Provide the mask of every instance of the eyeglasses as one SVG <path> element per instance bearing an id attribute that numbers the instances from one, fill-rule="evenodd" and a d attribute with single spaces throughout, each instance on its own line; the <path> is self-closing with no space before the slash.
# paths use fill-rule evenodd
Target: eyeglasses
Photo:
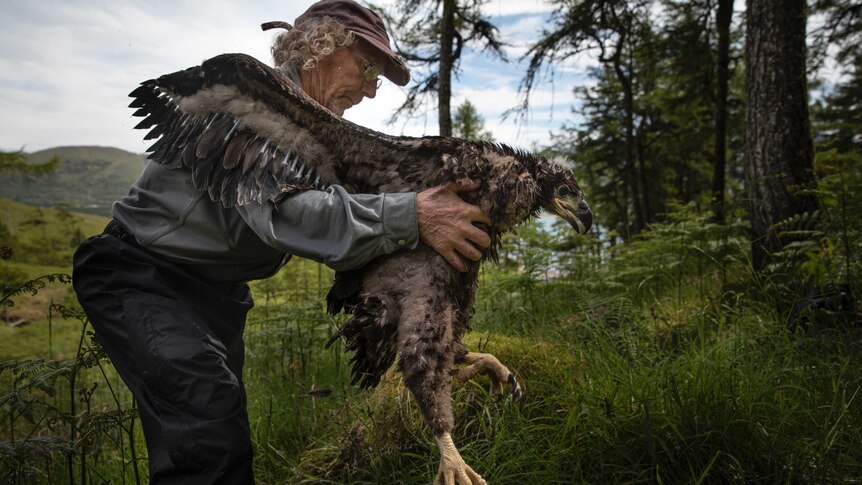
<path id="1" fill-rule="evenodd" d="M 378 90 L 382 84 L 382 79 L 379 78 L 383 71 L 378 67 L 368 61 L 357 53 L 353 52 L 355 56 L 361 63 L 363 70 L 362 74 L 365 81 L 375 85 Z"/>

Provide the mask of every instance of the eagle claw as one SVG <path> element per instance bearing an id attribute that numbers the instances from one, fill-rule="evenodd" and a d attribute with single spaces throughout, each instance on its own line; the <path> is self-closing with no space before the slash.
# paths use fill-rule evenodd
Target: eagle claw
<path id="1" fill-rule="evenodd" d="M 514 400 L 519 400 L 523 396 L 523 392 L 515 377 L 514 373 L 510 373 L 508 377 L 508 382 L 510 390 Z"/>
<path id="2" fill-rule="evenodd" d="M 487 482 L 467 464 L 460 455 L 449 433 L 444 433 L 436 438 L 437 443 L 441 456 L 441 461 L 433 485 L 487 485 Z"/>
<path id="3" fill-rule="evenodd" d="M 463 382 L 471 379 L 480 374 L 486 374 L 491 380 L 491 387 L 493 395 L 498 401 L 503 399 L 504 391 L 505 390 L 504 383 L 507 383 L 514 400 L 520 399 L 523 394 L 522 388 L 512 372 L 495 357 L 492 354 L 468 352 L 463 358 L 463 363 L 468 364 L 455 373 L 455 378 Z"/>

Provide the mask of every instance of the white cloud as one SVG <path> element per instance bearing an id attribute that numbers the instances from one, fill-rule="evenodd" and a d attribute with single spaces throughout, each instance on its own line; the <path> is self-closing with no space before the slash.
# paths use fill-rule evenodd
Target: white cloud
<path id="1" fill-rule="evenodd" d="M 253 10 L 235 2 L 157 2 L 62 1 L 29 2 L 14 0 L 6 6 L 0 26 L 0 106 L 3 110 L 0 126 L 0 148 L 35 150 L 65 144 L 92 144 L 116 146 L 140 152 L 147 146 L 141 140 L 143 133 L 130 129 L 137 121 L 131 118 L 127 94 L 143 80 L 200 63 L 204 59 L 223 52 L 246 52 L 265 61 L 269 60 L 268 46 L 274 34 L 260 31 L 259 23 L 276 19 L 293 19 L 312 2 L 259 2 Z"/>
<path id="2" fill-rule="evenodd" d="M 538 13 L 528 15 L 520 16 L 514 19 L 512 22 L 505 25 L 505 33 L 510 43 L 518 45 L 526 45 L 537 40 L 544 29 L 551 27 L 547 14 Z"/>
<path id="3" fill-rule="evenodd" d="M 550 2 L 543 0 L 535 1 L 513 0 L 490 0 L 482 6 L 483 13 L 487 15 L 505 16 L 510 15 L 518 15 L 542 13 L 553 11 L 553 7 Z"/>
<path id="4" fill-rule="evenodd" d="M 532 1 L 516 0 L 487 0 L 481 7 L 483 14 L 489 16 L 504 16 L 534 14 L 538 13 L 549 12 L 553 10 L 553 4 L 547 0 L 536 0 Z M 380 0 L 371 2 L 384 7 L 393 6 L 397 0 Z M 361 2 L 365 0 L 358 0 Z"/>
<path id="5" fill-rule="evenodd" d="M 251 9 L 247 3 L 224 0 L 208 1 L 139 0 L 119 2 L 104 0 L 6 0 L 0 28 L 0 149 L 33 151 L 54 146 L 86 144 L 112 146 L 141 153 L 150 143 L 141 141 L 145 132 L 131 129 L 139 120 L 131 117 L 128 94 L 143 80 L 194 65 L 205 59 L 224 52 L 244 52 L 269 63 L 269 45 L 275 33 L 261 31 L 258 24 L 272 20 L 291 21 L 311 4 L 310 0 L 288 2 L 272 0 L 257 1 Z M 525 67 L 514 61 L 506 65 L 483 54 L 469 54 L 462 64 L 463 78 L 456 80 L 453 107 L 463 99 L 472 99 L 486 120 L 486 126 L 500 138 L 525 147 L 547 138 L 548 125 L 545 114 L 552 104 L 555 110 L 568 109 L 571 87 L 558 84 L 551 94 L 544 86 L 533 93 L 535 126 L 517 126 L 512 122 L 499 122 L 499 115 L 517 103 L 517 87 Z M 415 136 L 437 133 L 437 114 L 434 105 L 423 118 L 386 124 L 394 109 L 404 101 L 404 90 L 386 83 L 375 100 L 365 102 L 348 112 L 347 118 L 382 132 Z M 538 33 L 550 10 L 548 2 L 523 2 L 519 0 L 490 0 L 483 9 L 500 21 L 502 38 L 521 45 L 520 50 Z"/>

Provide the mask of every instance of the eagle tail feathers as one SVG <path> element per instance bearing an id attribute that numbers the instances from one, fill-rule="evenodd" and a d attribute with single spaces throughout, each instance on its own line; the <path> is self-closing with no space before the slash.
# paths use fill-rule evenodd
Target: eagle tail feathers
<path id="1" fill-rule="evenodd" d="M 328 347 L 340 339 L 344 338 L 346 350 L 354 353 L 351 359 L 352 367 L 352 383 L 363 389 L 373 388 L 378 385 L 382 377 L 395 361 L 397 353 L 398 322 L 400 318 L 400 311 L 396 300 L 388 296 L 374 297 L 365 297 L 359 304 L 351 308 L 352 315 L 345 323 L 329 340 L 326 345 Z"/>

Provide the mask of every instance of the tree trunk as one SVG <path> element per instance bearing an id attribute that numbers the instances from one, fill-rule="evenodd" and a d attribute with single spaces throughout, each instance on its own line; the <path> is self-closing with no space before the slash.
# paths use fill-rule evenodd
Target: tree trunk
<path id="1" fill-rule="evenodd" d="M 733 8 L 733 0 L 719 0 L 717 14 L 718 49 L 717 64 L 717 85 L 715 115 L 714 120 L 715 125 L 714 132 L 714 165 L 712 186 L 713 221 L 717 223 L 723 223 L 725 219 L 725 191 L 727 120 L 727 105 L 729 78 L 729 48 L 730 42 L 729 37 Z"/>
<path id="2" fill-rule="evenodd" d="M 455 28 L 454 21 L 456 5 L 456 0 L 443 0 L 443 11 L 441 21 L 441 33 L 439 71 L 438 109 L 439 117 L 439 136 L 452 136 L 452 125 L 450 104 L 451 100 L 451 76 L 453 60 L 453 43 L 455 35 Z"/>
<path id="3" fill-rule="evenodd" d="M 646 151 L 646 141 L 648 128 L 647 126 L 646 115 L 640 121 L 635 137 L 637 148 L 637 163 L 640 187 L 640 192 L 642 196 L 642 205 L 644 216 L 644 224 L 650 223 L 654 216 L 651 204 L 650 192 L 648 182 L 646 163 L 647 156 Z"/>
<path id="4" fill-rule="evenodd" d="M 804 0 L 748 0 L 747 5 L 746 60 L 746 99 L 745 118 L 746 142 L 746 177 L 749 193 L 749 207 L 753 246 L 752 258 L 755 269 L 763 269 L 768 262 L 770 253 L 780 248 L 784 243 L 772 229 L 774 224 L 798 214 L 814 211 L 818 208 L 817 198 L 800 194 L 798 189 L 809 188 L 814 184 L 813 161 L 813 147 L 809 125 L 805 52 L 806 17 Z"/>
<path id="5" fill-rule="evenodd" d="M 627 176 L 624 167 L 624 173 L 619 177 L 623 180 L 622 187 L 622 203 L 620 209 L 622 217 L 622 227 L 619 232 L 623 241 L 628 241 L 632 235 L 632 228 L 629 213 L 629 185 L 626 180 Z"/>
<path id="6" fill-rule="evenodd" d="M 624 96 L 624 126 L 625 130 L 624 153 L 625 183 L 630 189 L 633 206 L 634 224 L 631 232 L 638 233 L 645 227 L 639 187 L 639 180 L 634 159 L 634 110 L 633 89 L 630 68 L 628 76 L 622 67 L 620 57 L 625 54 L 619 54 L 614 57 L 613 65 L 617 78 L 622 87 Z M 621 33 L 620 37 L 619 50 L 624 52 L 626 39 L 626 33 Z"/>

